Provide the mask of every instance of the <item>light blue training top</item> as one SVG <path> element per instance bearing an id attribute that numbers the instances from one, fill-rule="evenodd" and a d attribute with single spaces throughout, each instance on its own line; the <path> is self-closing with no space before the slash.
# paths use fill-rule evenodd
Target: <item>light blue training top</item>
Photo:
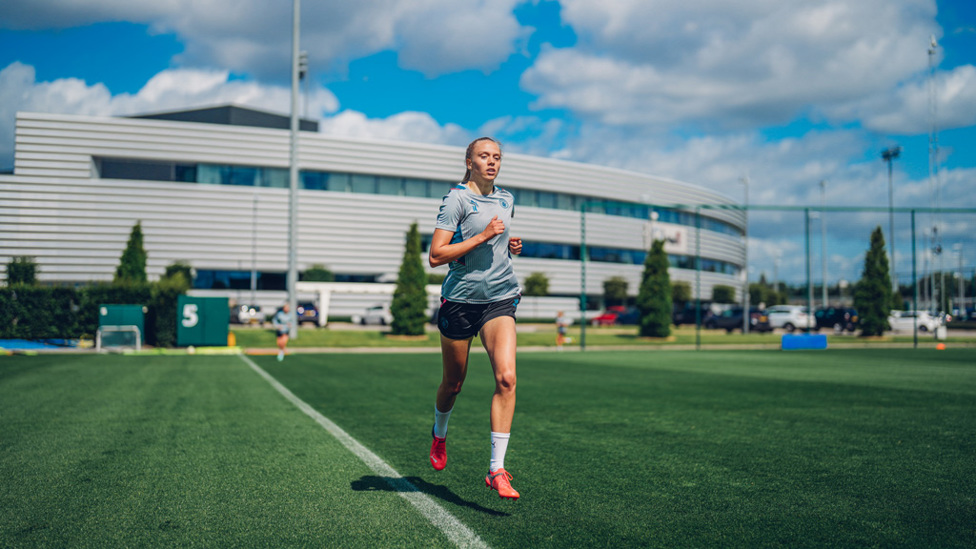
<path id="1" fill-rule="evenodd" d="M 276 331 L 285 331 L 290 330 L 290 326 L 292 321 L 292 316 L 290 312 L 286 313 L 282 310 L 280 310 L 272 317 L 272 323 Z"/>
<path id="2" fill-rule="evenodd" d="M 482 232 L 496 215 L 504 223 L 505 231 L 449 264 L 449 272 L 442 285 L 442 297 L 448 301 L 466 303 L 487 303 L 499 301 L 519 295 L 521 290 L 513 268 L 511 254 L 508 247 L 511 224 L 514 216 L 514 199 L 511 193 L 496 186 L 491 194 L 485 196 L 472 192 L 464 184 L 459 184 L 443 197 L 435 228 L 454 232 L 451 244 L 462 242 Z"/>

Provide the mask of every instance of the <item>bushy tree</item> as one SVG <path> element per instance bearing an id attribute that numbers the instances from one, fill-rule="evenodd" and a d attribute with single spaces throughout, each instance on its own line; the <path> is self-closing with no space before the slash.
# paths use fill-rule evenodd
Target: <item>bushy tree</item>
<path id="1" fill-rule="evenodd" d="M 714 285 L 712 293 L 712 301 L 716 303 L 720 303 L 724 304 L 735 303 L 735 288 L 725 285 Z"/>
<path id="2" fill-rule="evenodd" d="M 664 240 L 655 240 L 645 260 L 641 283 L 637 300 L 637 306 L 640 312 L 639 329 L 639 335 L 643 337 L 668 337 L 671 332 L 672 292 L 668 271 L 669 263 L 667 255 L 664 250 Z"/>
<path id="3" fill-rule="evenodd" d="M 406 237 L 406 244 L 391 307 L 392 321 L 392 333 L 396 335 L 423 335 L 425 331 L 427 301 L 426 286 L 427 278 L 423 266 L 421 256 L 421 241 L 417 223 L 415 222 L 410 227 Z"/>
<path id="4" fill-rule="evenodd" d="M 119 266 L 117 268 L 113 282 L 127 284 L 143 284 L 147 282 L 146 266 L 147 258 L 147 253 L 144 248 L 144 241 L 141 226 L 141 222 L 137 222 L 131 230 L 127 245 L 121 257 Z"/>
<path id="5" fill-rule="evenodd" d="M 192 269 L 189 264 L 182 262 L 175 262 L 165 268 L 164 274 L 160 282 L 166 281 L 167 283 L 183 288 L 184 292 L 192 286 Z"/>
<path id="6" fill-rule="evenodd" d="M 681 304 L 682 306 L 691 300 L 691 287 L 689 283 L 681 281 L 683 282 L 674 282 L 671 286 L 673 304 Z"/>
<path id="7" fill-rule="evenodd" d="M 319 264 L 315 264 L 305 270 L 301 277 L 303 281 L 312 282 L 334 282 L 335 278 L 334 273 L 323 265 Z"/>
<path id="8" fill-rule="evenodd" d="M 883 233 L 879 225 L 871 234 L 870 247 L 865 257 L 864 269 L 861 278 L 857 283 L 854 292 L 854 305 L 858 312 L 862 336 L 877 336 L 882 335 L 884 331 L 890 329 L 887 320 L 890 313 L 892 301 L 892 287 Z"/>
<path id="9" fill-rule="evenodd" d="M 7 264 L 7 282 L 8 286 L 17 285 L 32 285 L 36 284 L 37 265 L 33 258 L 27 256 L 13 257 Z"/>
<path id="10" fill-rule="evenodd" d="M 764 274 L 761 274 L 759 282 L 749 284 L 750 298 L 750 304 L 757 306 L 762 303 L 768 306 L 766 307 L 786 303 L 786 297 L 784 293 L 776 291 L 767 281 Z"/>
<path id="11" fill-rule="evenodd" d="M 533 272 L 525 280 L 523 291 L 523 295 L 528 296 L 545 296 L 549 294 L 549 280 L 546 274 L 542 272 Z"/>
<path id="12" fill-rule="evenodd" d="M 626 305 L 627 300 L 628 282 L 624 277 L 618 276 L 614 276 L 603 281 L 604 299 L 607 305 Z"/>

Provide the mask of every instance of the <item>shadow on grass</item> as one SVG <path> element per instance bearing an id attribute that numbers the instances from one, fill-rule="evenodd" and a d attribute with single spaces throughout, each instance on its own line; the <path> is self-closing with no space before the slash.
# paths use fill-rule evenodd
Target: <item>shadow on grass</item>
<path id="1" fill-rule="evenodd" d="M 367 475 L 351 483 L 352 490 L 359 491 L 420 492 L 443 500 L 456 505 L 469 508 L 479 512 L 495 516 L 510 516 L 507 513 L 487 508 L 473 502 L 465 500 L 444 486 L 432 484 L 419 477 L 402 477 L 396 478 Z"/>

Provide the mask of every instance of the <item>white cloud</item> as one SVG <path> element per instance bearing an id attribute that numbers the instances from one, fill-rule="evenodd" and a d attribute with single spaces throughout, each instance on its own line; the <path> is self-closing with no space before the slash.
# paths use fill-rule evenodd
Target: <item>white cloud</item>
<path id="1" fill-rule="evenodd" d="M 395 23 L 397 39 L 403 44 L 399 51 L 401 64 L 406 68 L 417 69 L 430 76 L 467 69 L 478 69 L 488 73 L 494 70 L 526 41 L 530 29 L 520 27 L 511 10 L 522 0 L 476 0 L 469 2 L 459 2 L 451 0 L 416 0 L 405 4 L 410 6 Z"/>
<path id="2" fill-rule="evenodd" d="M 347 110 L 330 117 L 324 118 L 320 123 L 320 133 L 346 137 L 417 142 L 437 144 L 464 145 L 470 138 L 470 133 L 455 124 L 439 125 L 428 113 L 414 112 L 404 112 L 385 118 L 369 118 L 361 112 Z"/>
<path id="3" fill-rule="evenodd" d="M 827 0 L 798 4 L 763 0 L 695 3 L 673 0 L 649 3 L 636 0 L 607 3 L 596 0 L 563 0 L 563 16 L 581 38 L 573 48 L 545 48 L 523 78 L 523 87 L 539 95 L 538 107 L 566 108 L 607 124 L 691 124 L 705 128 L 741 128 L 786 122 L 810 111 L 819 111 L 884 92 L 926 67 L 929 34 L 939 35 L 934 0 L 865 0 L 858 2 Z"/>
<path id="4" fill-rule="evenodd" d="M 862 118 L 864 126 L 878 132 L 897 135 L 925 134 L 931 127 L 933 121 L 930 112 L 930 87 L 933 83 L 926 79 L 919 79 L 891 91 L 886 97 L 869 100 L 849 106 L 846 118 Z M 970 126 L 976 124 L 976 68 L 972 65 L 957 66 L 950 71 L 937 73 L 934 83 L 936 91 L 935 100 L 938 127 L 943 130 Z"/>
<path id="5" fill-rule="evenodd" d="M 113 95 L 103 84 L 89 85 L 77 78 L 60 79 L 49 82 L 37 82 L 34 67 L 16 62 L 0 70 L 0 166 L 12 166 L 13 144 L 15 119 L 17 111 L 29 111 L 97 115 L 127 115 L 222 104 L 233 104 L 286 113 L 290 111 L 291 90 L 281 86 L 270 86 L 248 81 L 230 79 L 227 71 L 215 71 L 180 69 L 165 70 L 155 76 L 137 93 Z M 310 115 L 317 117 L 337 110 L 338 102 L 334 95 L 324 88 L 317 87 L 309 93 L 308 110 Z"/>
<path id="6" fill-rule="evenodd" d="M 301 49 L 308 51 L 312 72 L 339 68 L 349 60 L 388 50 L 398 50 L 404 68 L 420 70 L 429 76 L 466 69 L 493 70 L 519 49 L 527 31 L 519 25 L 512 12 L 513 7 L 524 0 L 420 0 L 409 2 L 390 0 L 361 0 L 354 2 L 332 0 L 302 4 Z M 292 15 L 291 3 L 239 0 L 132 2 L 121 0 L 33 0 L 29 2 L 0 2 L 0 28 L 29 29 L 65 28 L 106 21 L 125 21 L 148 24 L 157 33 L 176 33 L 184 43 L 185 51 L 176 58 L 181 66 L 220 68 L 264 78 L 287 79 L 291 65 Z"/>

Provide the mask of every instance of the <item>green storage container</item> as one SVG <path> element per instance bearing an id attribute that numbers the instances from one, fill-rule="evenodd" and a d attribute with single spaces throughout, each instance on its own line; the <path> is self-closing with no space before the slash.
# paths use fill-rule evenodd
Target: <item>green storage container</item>
<path id="1" fill-rule="evenodd" d="M 138 328 L 140 343 L 145 342 L 144 329 L 144 319 L 145 309 L 143 305 L 133 305 L 103 304 L 99 306 L 99 327 L 134 326 Z M 110 334 L 115 333 L 106 329 L 104 337 L 114 339 Z"/>
<path id="2" fill-rule="evenodd" d="M 229 325 L 229 312 L 228 299 L 224 297 L 197 297 L 181 295 L 178 300 L 177 329 L 177 346 L 226 346 L 228 341 Z"/>

